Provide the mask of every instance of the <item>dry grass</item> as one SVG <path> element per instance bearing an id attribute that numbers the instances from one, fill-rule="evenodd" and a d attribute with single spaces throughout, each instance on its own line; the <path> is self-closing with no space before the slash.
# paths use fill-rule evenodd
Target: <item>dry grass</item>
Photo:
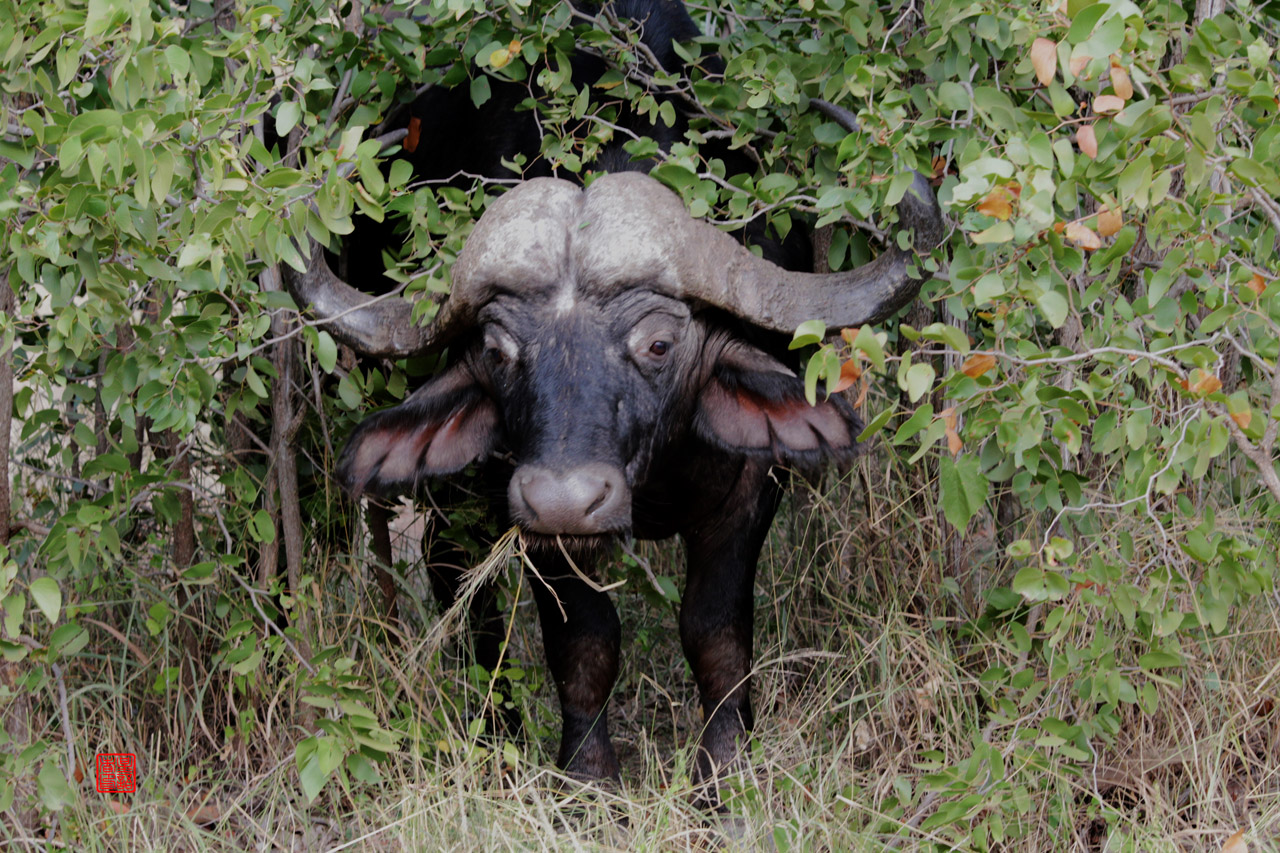
<path id="1" fill-rule="evenodd" d="M 679 648 L 674 608 L 642 593 L 649 582 L 639 569 L 620 571 L 618 599 L 626 646 L 610 719 L 624 774 L 620 788 L 583 789 L 551 771 L 557 722 L 552 691 L 542 684 L 536 622 L 528 596 L 513 610 L 511 655 L 526 668 L 528 689 L 515 696 L 530 733 L 513 743 L 471 738 L 466 729 L 487 685 L 468 678 L 451 642 L 438 644 L 431 602 L 406 600 L 406 636 L 390 644 L 363 595 L 365 584 L 332 560 L 317 581 L 325 612 L 311 646 L 339 650 L 352 662 L 342 676 L 359 689 L 375 715 L 402 734 L 399 753 L 376 765 L 376 783 L 339 773 L 312 804 L 303 801 L 292 749 L 306 734 L 297 696 L 302 673 L 286 652 L 267 662 L 256 685 L 238 681 L 219 666 L 201 688 L 151 693 L 156 666 L 121 666 L 130 653 L 113 644 L 101 671 L 66 673 L 81 763 L 103 750 L 138 752 L 143 789 L 136 797 L 108 799 L 84 783 L 80 801 L 53 817 L 11 808 L 0 834 L 8 849 L 329 850 L 911 850 L 1215 850 L 1242 828 L 1250 850 L 1273 850 L 1280 835 L 1280 615 L 1274 595 L 1258 596 L 1230 635 L 1186 643 L 1181 681 L 1158 680 L 1156 710 L 1121 704 L 1117 732 L 1088 740 L 1095 755 L 1080 761 L 1057 751 L 1039 726 L 1045 717 L 1069 720 L 1086 710 L 1069 679 L 1047 680 L 1041 691 L 1001 708 L 1001 693 L 980 678 L 991 666 L 1023 667 L 1045 679 L 1044 661 L 1014 651 L 998 631 L 968 630 L 982 613 L 984 591 L 1009 578 L 990 522 L 978 525 L 957 572 L 944 578 L 942 527 L 929 515 L 932 487 L 895 471 L 885 480 L 871 458 L 844 482 L 817 492 L 799 488 L 776 524 L 757 583 L 758 630 L 754 694 L 758 723 L 743 766 L 726 787 L 729 816 L 712 820 L 691 806 L 688 767 L 699 724 L 696 696 Z M 37 736 L 57 741 L 56 694 L 51 683 L 40 693 Z M 679 547 L 668 543 L 641 550 L 656 572 L 678 575 Z M 1076 645 L 1119 634 L 1116 624 L 1079 627 Z M 406 584 L 426 586 L 418 568 L 409 567 Z M 1036 636 L 1048 633 L 1024 612 Z"/>

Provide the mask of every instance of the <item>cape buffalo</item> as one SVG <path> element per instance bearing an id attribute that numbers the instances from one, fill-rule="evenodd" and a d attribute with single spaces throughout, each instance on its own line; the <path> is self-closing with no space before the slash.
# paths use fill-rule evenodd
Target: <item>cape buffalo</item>
<path id="1" fill-rule="evenodd" d="M 783 362 L 787 336 L 802 321 L 820 317 L 832 328 L 883 321 L 914 297 L 920 286 L 914 253 L 931 251 L 942 237 L 942 217 L 928 183 L 919 176 L 898 207 L 900 225 L 911 232 L 911 250 L 892 246 L 872 262 L 855 270 L 821 275 L 790 271 L 754 254 L 731 236 L 689 216 L 678 197 L 644 173 L 603 174 L 585 187 L 547 176 L 520 183 L 489 206 L 453 267 L 450 295 L 429 327 L 415 326 L 404 301 L 376 301 L 339 279 L 313 244 L 309 271 L 289 276 L 290 290 L 337 337 L 363 354 L 396 358 L 449 348 L 445 368 L 401 404 L 368 417 L 351 435 L 340 459 L 338 477 L 353 495 L 412 493 L 428 479 L 456 474 L 473 463 L 495 488 L 494 512 L 519 526 L 538 574 L 530 582 L 539 610 L 547 662 L 557 687 L 563 718 L 559 765 L 585 779 L 615 777 L 619 768 L 608 732 L 606 705 L 619 668 L 620 624 L 611 600 L 589 579 L 616 539 L 683 537 L 687 552 L 686 584 L 679 619 L 682 646 L 698 684 L 705 719 L 694 777 L 709 788 L 751 726 L 752 593 L 757 560 L 781 494 L 772 465 L 804 470 L 852 457 L 861 426 L 851 407 L 838 395 L 809 406 L 802 382 Z"/>

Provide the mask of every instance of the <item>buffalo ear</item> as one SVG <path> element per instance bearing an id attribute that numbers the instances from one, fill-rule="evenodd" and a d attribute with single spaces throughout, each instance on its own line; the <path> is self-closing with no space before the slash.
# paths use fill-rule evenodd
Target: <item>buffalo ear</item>
<path id="1" fill-rule="evenodd" d="M 342 452 L 338 466 L 338 479 L 353 496 L 369 491 L 384 495 L 411 492 L 426 478 L 456 473 L 472 462 L 488 455 L 496 443 L 498 420 L 496 405 L 482 391 L 465 365 L 456 365 L 437 376 L 398 405 L 368 417 L 356 427 Z"/>
<path id="2" fill-rule="evenodd" d="M 699 395 L 694 425 L 699 436 L 713 445 L 732 451 L 771 456 L 775 461 L 808 469 L 826 459 L 847 460 L 856 452 L 856 437 L 863 426 L 848 403 L 840 396 L 827 397 L 811 407 L 805 397 L 803 382 L 789 369 L 760 349 L 735 341 L 726 346 Z"/>

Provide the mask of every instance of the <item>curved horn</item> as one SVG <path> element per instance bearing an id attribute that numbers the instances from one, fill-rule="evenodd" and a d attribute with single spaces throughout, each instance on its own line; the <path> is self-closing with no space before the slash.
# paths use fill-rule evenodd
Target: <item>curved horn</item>
<path id="1" fill-rule="evenodd" d="M 444 347 L 471 323 L 475 311 L 461 294 L 454 294 L 442 304 L 434 321 L 428 326 L 417 326 L 412 319 L 412 303 L 395 296 L 380 298 L 360 291 L 345 282 L 330 269 L 324 258 L 324 249 L 312 239 L 307 269 L 301 273 L 284 264 L 284 283 L 300 308 L 310 307 L 311 314 L 339 341 L 368 357 L 403 358 L 435 351 Z"/>
<path id="2" fill-rule="evenodd" d="M 822 274 L 790 272 L 756 256 L 731 237 L 707 223 L 695 222 L 702 232 L 684 252 L 686 272 L 681 281 L 687 294 L 765 327 L 782 332 L 791 332 L 804 320 L 819 318 L 830 327 L 847 327 L 884 321 L 913 299 L 928 276 L 909 270 L 917 253 L 927 254 L 942 241 L 945 231 L 941 210 L 926 178 L 916 171 L 911 185 L 898 205 L 900 227 L 913 232 L 912 251 L 900 249 L 896 242 L 872 262 L 850 271 Z M 851 132 L 859 130 L 855 115 L 846 109 L 819 99 L 811 99 L 810 104 Z"/>
<path id="3" fill-rule="evenodd" d="M 900 227 L 914 232 L 913 251 L 900 249 L 896 242 L 873 261 L 850 271 L 821 274 L 788 271 L 755 255 L 729 235 L 704 222 L 689 220 L 700 233 L 684 246 L 682 283 L 685 294 L 723 309 L 763 327 L 790 334 L 804 320 L 823 319 L 830 328 L 853 327 L 885 320 L 913 299 L 929 275 L 913 269 L 917 253 L 926 254 L 940 243 L 945 232 L 942 214 L 929 183 L 918 171 L 898 207 Z"/>

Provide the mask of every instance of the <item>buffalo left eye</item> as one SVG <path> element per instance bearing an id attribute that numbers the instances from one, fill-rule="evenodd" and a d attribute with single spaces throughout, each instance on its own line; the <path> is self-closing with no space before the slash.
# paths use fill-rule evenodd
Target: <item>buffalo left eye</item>
<path id="1" fill-rule="evenodd" d="M 652 343 L 649 348 L 649 353 L 656 357 L 664 357 L 671 350 L 671 342 L 663 340 L 657 340 Z"/>

